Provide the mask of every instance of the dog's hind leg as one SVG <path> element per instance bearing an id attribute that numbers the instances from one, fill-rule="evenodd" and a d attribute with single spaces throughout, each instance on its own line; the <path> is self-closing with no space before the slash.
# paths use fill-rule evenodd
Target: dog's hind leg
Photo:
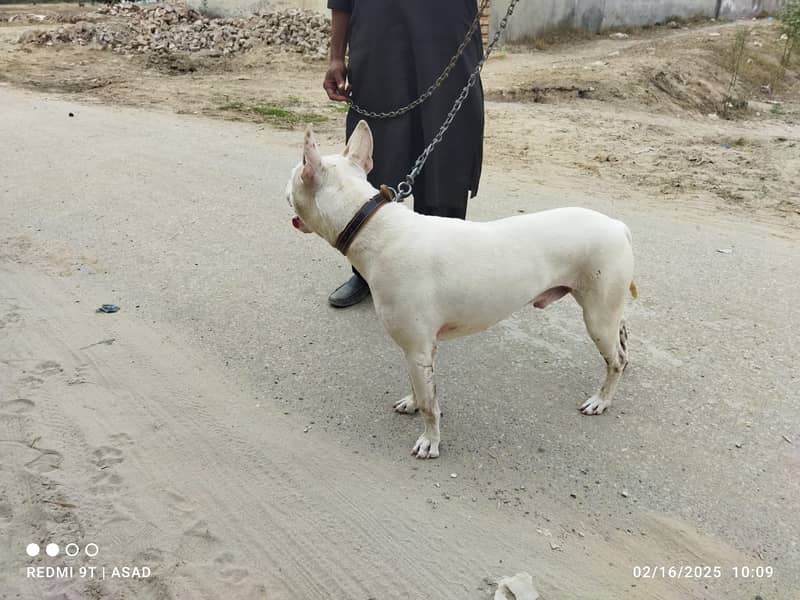
<path id="1" fill-rule="evenodd" d="M 428 349 L 421 351 L 406 351 L 406 358 L 412 386 L 413 395 L 412 399 L 422 415 L 424 423 L 424 430 L 413 447 L 412 454 L 421 459 L 428 458 L 435 458 L 439 456 L 440 431 L 440 419 L 441 413 L 435 392 L 434 373 L 434 355 L 435 349 L 432 344 Z"/>
<path id="2" fill-rule="evenodd" d="M 585 415 L 600 415 L 611 405 L 622 373 L 628 361 L 627 352 L 627 329 L 623 320 L 624 300 L 624 293 L 604 295 L 591 293 L 585 296 L 574 294 L 583 309 L 584 320 L 589 334 L 606 362 L 607 369 L 605 380 L 600 390 L 581 405 L 580 410 Z"/>

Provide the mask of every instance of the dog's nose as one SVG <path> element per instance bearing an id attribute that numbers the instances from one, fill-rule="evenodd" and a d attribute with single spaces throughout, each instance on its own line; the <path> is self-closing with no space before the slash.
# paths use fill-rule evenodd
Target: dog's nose
<path id="1" fill-rule="evenodd" d="M 297 229 L 301 229 L 301 222 L 300 217 L 296 216 L 292 218 L 292 223 L 293 227 Z"/>

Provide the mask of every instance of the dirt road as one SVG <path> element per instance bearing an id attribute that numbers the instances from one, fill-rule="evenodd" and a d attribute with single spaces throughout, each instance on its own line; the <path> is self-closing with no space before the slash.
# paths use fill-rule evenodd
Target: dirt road
<path id="1" fill-rule="evenodd" d="M 446 345 L 440 350 L 439 387 L 443 403 L 443 456 L 423 463 L 409 457 L 419 419 L 393 414 L 390 406 L 407 388 L 399 353 L 381 330 L 369 304 L 342 313 L 326 307 L 325 296 L 348 272 L 345 263 L 320 241 L 294 233 L 282 194 L 287 171 L 298 158 L 299 134 L 160 112 L 84 105 L 0 86 L 2 163 L 0 178 L 0 584 L 3 598 L 354 598 L 487 598 L 496 577 L 528 570 L 547 599 L 795 598 L 800 591 L 797 506 L 800 447 L 797 384 L 797 234 L 791 228 L 715 220 L 700 212 L 676 212 L 632 192 L 620 197 L 597 192 L 592 178 L 560 179 L 490 166 L 470 218 L 484 219 L 565 204 L 592 206 L 626 220 L 634 233 L 641 300 L 629 304 L 632 361 L 612 411 L 599 418 L 582 417 L 575 408 L 598 383 L 602 370 L 573 303 L 563 301 L 543 312 L 525 311 L 486 333 Z M 26 566 L 146 566 L 153 572 L 145 579 L 28 578 Z M 721 566 L 719 579 L 634 578 L 634 566 Z M 27 557 L 24 548 L 30 543 L 98 544 L 97 558 Z M 742 567 L 773 566 L 773 578 L 743 577 Z M 103 302 L 122 306 L 114 315 L 93 312 Z"/>

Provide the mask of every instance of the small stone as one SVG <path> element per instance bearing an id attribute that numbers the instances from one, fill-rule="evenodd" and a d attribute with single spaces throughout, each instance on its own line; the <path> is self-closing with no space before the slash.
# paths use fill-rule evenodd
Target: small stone
<path id="1" fill-rule="evenodd" d="M 458 477 L 457 473 L 451 473 L 450 476 L 452 478 L 456 478 Z"/>
<path id="2" fill-rule="evenodd" d="M 628 498 L 629 496 L 629 494 L 627 490 L 623 490 L 621 493 L 621 496 L 624 498 Z"/>

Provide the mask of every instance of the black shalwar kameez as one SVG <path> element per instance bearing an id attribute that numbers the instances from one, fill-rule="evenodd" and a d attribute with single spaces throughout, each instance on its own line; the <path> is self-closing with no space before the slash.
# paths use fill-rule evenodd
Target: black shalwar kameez
<path id="1" fill-rule="evenodd" d="M 349 52 L 348 75 L 354 102 L 365 109 L 378 112 L 394 110 L 414 100 L 434 82 L 452 58 L 473 22 L 478 8 L 476 0 L 328 0 L 328 8 L 350 12 L 348 38 Z M 420 106 L 400 117 L 385 119 L 365 118 L 351 109 L 347 116 L 346 134 L 348 139 L 359 120 L 365 119 L 372 129 L 374 141 L 374 168 L 367 179 L 375 186 L 386 184 L 393 187 L 403 180 L 419 155 L 439 130 L 459 93 L 484 54 L 479 26 L 446 81 Z M 478 80 L 441 142 L 434 150 L 414 185 L 414 209 L 421 214 L 465 218 L 468 193 L 476 195 L 481 171 L 484 121 L 482 87 Z"/>

